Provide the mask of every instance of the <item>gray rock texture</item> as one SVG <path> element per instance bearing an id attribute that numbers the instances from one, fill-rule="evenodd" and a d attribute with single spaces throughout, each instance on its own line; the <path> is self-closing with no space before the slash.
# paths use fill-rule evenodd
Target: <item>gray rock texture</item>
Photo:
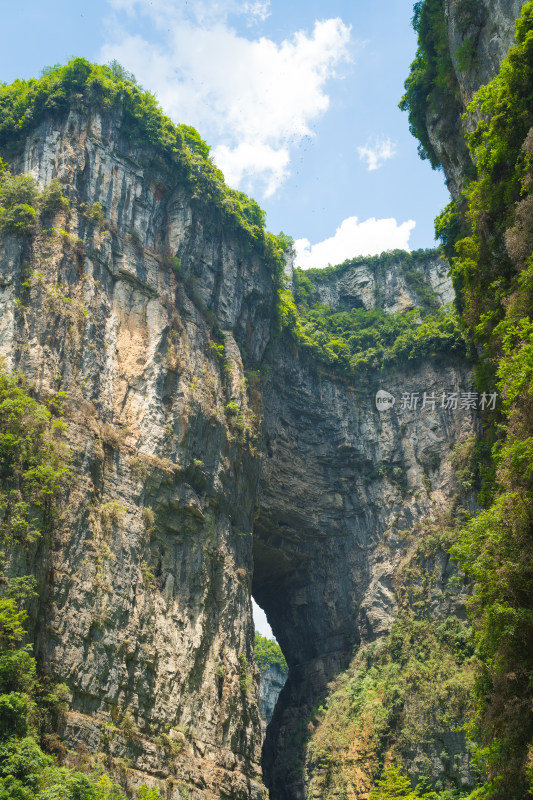
<path id="1" fill-rule="evenodd" d="M 281 668 L 279 664 L 272 664 L 267 669 L 260 671 L 259 698 L 259 711 L 261 718 L 263 737 L 266 735 L 266 729 L 272 718 L 279 695 L 286 681 L 287 676 Z"/>
<path id="2" fill-rule="evenodd" d="M 192 799 L 266 797 L 260 771 L 261 732 L 253 651 L 251 589 L 266 611 L 291 668 L 263 748 L 265 777 L 274 797 L 303 797 L 302 779 L 290 780 L 291 733 L 361 641 L 387 632 L 396 609 L 392 578 L 404 550 L 398 531 L 449 503 L 454 491 L 449 455 L 454 444 L 472 434 L 473 413 L 436 408 L 401 409 L 401 393 L 439 394 L 471 389 L 470 369 L 463 363 L 399 365 L 391 373 L 354 385 L 304 359 L 286 336 L 271 345 L 259 392 L 246 385 L 243 362 L 256 369 L 269 345 L 274 294 L 272 277 L 263 261 L 225 228 L 215 209 L 200 205 L 177 177 L 149 151 L 123 142 L 119 119 L 74 109 L 64 118 L 45 120 L 27 142 L 14 167 L 33 176 L 41 187 L 58 177 L 72 208 L 58 212 L 51 227 L 28 239 L 5 236 L 0 246 L 0 354 L 9 366 L 23 371 L 43 399 L 65 390 L 72 477 L 58 529 L 30 560 L 42 593 L 33 621 L 39 668 L 67 684 L 73 698 L 61 732 L 71 745 L 105 752 L 112 767 L 128 759 L 127 791 L 146 781 L 176 800 L 187 791 Z M 379 277 L 360 264 L 317 289 L 331 306 L 381 303 L 390 312 L 412 307 L 418 301 L 402 272 L 393 266 Z M 447 301 L 451 291 L 444 263 L 430 254 L 418 264 L 424 282 Z M 393 410 L 378 412 L 374 399 L 378 388 L 388 389 L 398 399 Z M 90 217 L 95 202 L 102 204 L 105 225 Z M 213 339 L 214 323 L 225 332 L 224 347 Z M 263 701 L 272 712 L 274 690 Z M 387 531 L 388 550 L 378 548 Z"/>
<path id="3" fill-rule="evenodd" d="M 130 760 L 130 788 L 142 781 L 159 786 L 170 800 L 184 797 L 264 798 L 260 766 L 261 731 L 257 705 L 257 673 L 253 659 L 253 627 L 250 596 L 253 512 L 259 471 L 258 423 L 247 394 L 238 336 L 250 360 L 261 357 L 270 331 L 272 280 L 262 261 L 229 234 L 149 149 L 137 149 L 121 140 L 119 120 L 73 109 L 66 117 L 47 120 L 31 135 L 15 167 L 34 176 L 41 187 L 58 177 L 70 199 L 71 212 L 58 212 L 51 227 L 30 240 L 4 236 L 0 245 L 0 354 L 9 366 L 23 371 L 40 397 L 47 399 L 60 389 L 68 392 L 67 415 L 72 477 L 59 527 L 33 558 L 41 595 L 35 626 L 36 655 L 42 670 L 67 684 L 73 697 L 62 732 L 70 744 L 106 752 L 112 765 L 117 758 Z M 213 345 L 212 316 L 227 330 L 223 353 Z M 100 201 L 107 223 L 99 226 L 88 213 Z M 183 272 L 178 281 L 168 262 L 170 252 L 180 258 Z"/>
<path id="4" fill-rule="evenodd" d="M 394 576 L 407 550 L 405 531 L 451 505 L 457 489 L 451 464 L 452 447 L 472 436 L 478 423 L 471 408 L 443 409 L 441 395 L 473 390 L 471 370 L 461 359 L 399 363 L 388 372 L 350 381 L 309 360 L 287 336 L 271 337 L 275 293 L 273 278 L 261 256 L 226 226 L 216 207 L 201 202 L 155 151 L 123 140 L 119 117 L 73 108 L 67 115 L 45 119 L 27 141 L 13 168 L 33 175 L 41 187 L 58 177 L 72 206 L 30 240 L 5 235 L 0 242 L 0 355 L 11 368 L 21 369 L 43 400 L 64 389 L 72 476 L 57 530 L 26 558 L 38 581 L 40 600 L 32 619 L 39 669 L 68 684 L 73 699 L 61 732 L 70 745 L 104 752 L 112 769 L 128 758 L 127 792 L 144 782 L 158 787 L 169 800 L 259 800 L 267 796 L 261 773 L 261 727 L 258 709 L 258 672 L 254 665 L 251 591 L 264 609 L 289 665 L 289 675 L 276 706 L 263 749 L 264 779 L 273 800 L 302 800 L 307 795 L 298 736 L 313 705 L 327 694 L 329 682 L 347 665 L 357 645 L 386 635 L 397 610 Z M 360 262 L 315 285 L 321 301 L 334 308 L 379 306 L 393 313 L 415 307 L 420 299 L 399 263 L 379 275 Z M 490 79 L 510 42 L 517 3 L 484 2 L 479 72 L 460 79 L 465 104 L 478 83 Z M 431 253 L 415 266 L 442 303 L 452 299 L 446 265 Z M 458 188 L 466 169 L 464 155 L 440 133 L 435 121 L 435 136 L 450 152 L 446 168 L 451 188 Z M 461 46 L 454 24 L 455 2 L 446 1 L 452 51 Z M 461 594 L 441 602 L 435 613 L 459 612 L 464 598 Z M 394 407 L 379 412 L 374 398 L 380 388 L 395 396 Z M 247 383 L 245 372 L 261 367 L 261 379 Z M 273 709 L 274 675 L 263 706 Z M 10 565 L 14 572 L 27 569 L 21 556 Z M 106 224 L 90 213 L 100 202 Z M 452 566 L 444 559 L 441 572 L 447 581 Z M 453 754 L 465 757 L 462 739 Z M 404 400 L 418 395 L 417 408 Z"/>
<path id="5" fill-rule="evenodd" d="M 472 167 L 472 162 L 464 137 L 465 133 L 474 129 L 476 117 L 461 117 L 479 87 L 488 83 L 498 74 L 501 61 L 507 54 L 515 39 L 515 21 L 526 0 L 480 0 L 475 6 L 475 13 L 464 12 L 473 4 L 465 4 L 464 0 L 443 0 L 447 29 L 449 50 L 458 84 L 458 114 L 456 119 L 450 120 L 442 116 L 441 109 L 428 109 L 426 123 L 431 143 L 444 170 L 448 187 L 453 196 L 458 196 Z M 467 39 L 473 54 L 465 62 L 463 49 Z"/>
<path id="6" fill-rule="evenodd" d="M 289 675 L 267 733 L 264 752 L 265 777 L 273 798 L 305 798 L 303 779 L 290 768 L 299 757 L 300 742 L 296 734 L 319 698 L 326 696 L 328 683 L 347 666 L 356 646 L 387 633 L 396 611 L 394 572 L 407 552 L 400 533 L 439 510 L 449 508 L 457 488 L 451 469 L 451 448 L 472 435 L 476 424 L 472 410 L 445 411 L 439 406 L 414 409 L 402 408 L 402 394 L 442 397 L 442 393 L 472 391 L 472 376 L 466 364 L 399 366 L 392 372 L 359 385 L 349 385 L 315 370 L 312 364 L 296 360 L 289 347 L 280 353 L 265 393 L 264 455 L 255 526 L 253 594 L 267 615 L 289 665 Z M 394 408 L 380 412 L 375 407 L 375 392 L 383 387 L 397 398 Z M 386 537 L 387 548 L 380 547 Z"/>
<path id="7" fill-rule="evenodd" d="M 406 273 L 405 254 L 399 253 L 397 257 L 378 267 L 370 260 L 361 259 L 323 280 L 315 279 L 315 286 L 319 302 L 328 305 L 333 309 L 363 308 L 368 310 L 380 308 L 389 313 L 398 313 L 412 309 L 423 304 L 423 298 L 419 295 Z M 417 257 L 411 266 L 423 279 L 422 285 L 434 292 L 437 300 L 442 304 L 452 302 L 454 295 L 453 288 L 448 276 L 449 266 L 435 251 Z"/>
<path id="8" fill-rule="evenodd" d="M 474 422 L 471 412 L 401 408 L 401 393 L 439 394 L 472 388 L 468 367 L 462 363 L 404 365 L 363 385 L 351 384 L 301 357 L 287 336 L 272 344 L 260 392 L 246 385 L 242 354 L 253 369 L 262 362 L 270 338 L 274 282 L 263 261 L 227 231 L 213 209 L 197 204 L 190 191 L 148 151 L 123 143 L 119 120 L 74 109 L 66 117 L 42 122 L 14 166 L 33 175 L 41 187 L 58 177 L 72 208 L 58 212 L 52 226 L 30 239 L 4 237 L 0 247 L 0 354 L 9 366 L 23 371 L 43 399 L 65 390 L 72 477 L 58 529 L 30 560 L 42 593 L 33 623 L 39 668 L 68 685 L 73 699 L 62 732 L 70 745 L 105 751 L 111 765 L 128 758 L 128 792 L 145 780 L 176 800 L 187 788 L 192 798 L 264 798 L 260 764 L 261 732 L 253 651 L 251 588 L 266 611 L 291 668 L 266 739 L 264 769 L 273 797 L 301 797 L 302 782 L 288 780 L 291 730 L 347 662 L 358 641 L 386 633 L 396 612 L 392 576 L 404 550 L 396 532 L 450 502 L 454 487 L 449 458 L 452 445 L 471 434 Z M 382 305 L 391 312 L 412 307 L 418 301 L 399 267 L 376 276 L 360 264 L 317 289 L 334 309 L 340 304 Z M 423 281 L 447 301 L 451 291 L 444 263 L 430 254 L 418 264 Z M 398 398 L 393 410 L 378 412 L 373 396 L 382 387 Z M 105 225 L 90 217 L 95 202 L 102 204 Z M 224 348 L 212 338 L 214 322 L 225 332 Z M 272 714 L 274 683 L 261 700 Z M 387 557 L 378 546 L 388 530 Z M 176 255 L 182 267 L 178 275 L 172 268 Z"/>

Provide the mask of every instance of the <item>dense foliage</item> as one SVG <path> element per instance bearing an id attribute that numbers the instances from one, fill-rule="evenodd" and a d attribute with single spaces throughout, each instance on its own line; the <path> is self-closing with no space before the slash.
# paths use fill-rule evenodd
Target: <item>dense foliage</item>
<path id="1" fill-rule="evenodd" d="M 478 672 L 476 733 L 485 747 L 481 752 L 488 771 L 488 782 L 474 794 L 476 798 L 518 800 L 533 793 L 533 721 L 531 713 L 533 693 L 533 251 L 533 2 L 526 2 L 517 23 L 517 44 L 502 63 L 498 77 L 477 92 L 468 110 L 475 125 L 468 143 L 478 171 L 461 196 L 444 211 L 435 225 L 448 255 L 453 258 L 453 273 L 460 311 L 471 335 L 483 352 L 478 368 L 479 381 L 496 380 L 502 399 L 500 413 L 487 420 L 488 434 L 496 440 L 492 453 L 494 482 L 483 492 L 487 507 L 462 530 L 452 551 L 476 582 L 471 609 L 482 666 Z"/>
<path id="2" fill-rule="evenodd" d="M 283 674 L 288 674 L 288 667 L 284 656 L 279 646 L 275 640 L 267 638 L 256 632 L 255 637 L 255 660 L 258 667 L 261 672 L 266 671 L 270 666 L 275 665 L 279 666 Z"/>
<path id="3" fill-rule="evenodd" d="M 422 261 L 429 256 L 426 251 L 409 254 L 400 250 L 371 258 L 350 260 L 337 267 L 330 267 L 323 270 L 294 270 L 293 291 L 287 288 L 281 290 L 281 321 L 304 352 L 309 353 L 314 360 L 334 368 L 345 376 L 354 376 L 370 370 L 375 371 L 400 361 L 465 354 L 465 343 L 457 315 L 451 307 L 439 307 L 438 298 L 423 277 Z M 387 313 L 380 306 L 384 299 L 376 291 L 375 306 L 371 311 L 360 307 L 332 310 L 329 305 L 320 303 L 318 288 L 324 281 L 337 277 L 362 263 L 376 278 L 394 263 L 395 268 L 402 271 L 407 284 L 418 299 L 419 305 L 415 309 L 399 313 Z"/>
<path id="4" fill-rule="evenodd" d="M 153 94 L 142 89 L 131 75 L 115 62 L 109 66 L 94 65 L 82 58 L 75 58 L 63 66 L 59 65 L 46 69 L 39 79 L 17 80 L 9 85 L 0 85 L 0 155 L 9 158 L 21 147 L 27 135 L 47 117 L 65 115 L 72 109 L 79 109 L 82 113 L 98 111 L 104 114 L 111 112 L 121 121 L 121 133 L 127 140 L 144 148 L 151 147 L 164 166 L 171 167 L 180 178 L 190 186 L 195 200 L 209 204 L 215 213 L 222 215 L 226 223 L 262 253 L 278 279 L 283 271 L 283 241 L 264 230 L 264 213 L 253 199 L 226 186 L 223 176 L 209 157 L 209 148 L 192 127 L 185 125 L 176 125 L 163 114 Z M 31 220 L 25 216 L 23 223 L 28 224 Z"/>
<path id="5" fill-rule="evenodd" d="M 30 237 L 38 232 L 38 226 L 40 222 L 48 225 L 55 213 L 61 209 L 69 210 L 69 201 L 62 195 L 62 188 L 57 180 L 53 180 L 40 193 L 33 178 L 28 175 L 13 175 L 4 162 L 0 158 L 0 233 L 10 234 L 22 237 Z"/>
<path id="6" fill-rule="evenodd" d="M 312 719 L 315 728 L 309 742 L 307 766 L 312 778 L 311 787 L 323 797 L 350 796 L 362 791 L 369 781 L 375 783 L 371 797 L 377 800 L 423 797 L 442 800 L 465 797 L 468 792 L 460 787 L 459 770 L 448 747 L 453 738 L 446 737 L 449 731 L 460 730 L 470 706 L 476 659 L 471 628 L 454 615 L 435 617 L 434 606 L 442 602 L 451 588 L 442 581 L 439 570 L 439 556 L 454 537 L 454 520 L 450 515 L 416 531 L 416 543 L 395 579 L 399 610 L 388 639 L 361 647 L 348 670 L 339 677 L 325 703 L 316 709 Z M 438 775 L 434 766 L 437 757 L 447 769 Z M 357 758 L 346 758 L 346 753 L 357 753 Z"/>
<path id="7" fill-rule="evenodd" d="M 447 30 L 444 7 L 444 0 L 420 0 L 414 4 L 413 24 L 418 36 L 418 47 L 415 59 L 411 66 L 409 77 L 405 83 L 405 94 L 400 103 L 400 109 L 408 111 L 411 132 L 419 141 L 418 150 L 421 158 L 429 160 L 433 168 L 440 167 L 439 158 L 430 139 L 427 124 L 428 114 L 438 115 L 439 121 L 445 124 L 445 130 L 452 131 L 462 111 L 459 96 L 459 89 L 449 50 Z"/>
<path id="8" fill-rule="evenodd" d="M 32 575 L 16 575 L 14 565 L 23 561 L 16 556 L 20 548 L 26 549 L 48 534 L 53 524 L 58 497 L 68 473 L 68 453 L 62 441 L 63 422 L 60 418 L 64 394 L 58 393 L 47 406 L 32 397 L 29 387 L 21 377 L 9 373 L 0 363 L 0 800 L 125 800 L 125 795 L 101 768 L 95 767 L 85 772 L 57 765 L 56 759 L 42 748 L 66 751 L 55 733 L 58 721 L 67 706 L 69 695 L 68 688 L 39 675 L 28 634 L 28 607 L 36 596 L 36 582 Z"/>
<path id="9" fill-rule="evenodd" d="M 390 767 L 384 771 L 382 778 L 377 781 L 373 788 L 370 796 L 370 800 L 416 800 L 421 797 L 419 793 L 412 790 L 411 783 L 408 779 L 401 775 L 398 769 L 394 767 Z M 431 797 L 437 797 L 432 793 Z M 423 797 L 429 797 L 426 793 Z"/>

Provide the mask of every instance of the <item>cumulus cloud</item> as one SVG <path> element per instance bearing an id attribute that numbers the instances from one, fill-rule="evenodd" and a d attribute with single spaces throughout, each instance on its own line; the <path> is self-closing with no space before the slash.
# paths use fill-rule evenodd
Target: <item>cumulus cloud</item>
<path id="1" fill-rule="evenodd" d="M 213 150 L 213 157 L 215 162 L 224 173 L 227 183 L 232 186 L 246 186 L 254 180 L 261 176 L 265 184 L 264 197 L 271 197 L 289 173 L 288 167 L 290 158 L 288 148 L 282 147 L 277 149 L 263 143 L 254 144 L 245 142 L 232 149 L 225 145 L 220 145 Z"/>
<path id="2" fill-rule="evenodd" d="M 357 148 L 361 160 L 366 161 L 367 165 L 368 171 L 372 171 L 381 167 L 385 161 L 392 158 L 396 153 L 396 147 L 390 138 L 375 141 L 374 145 L 368 144 Z"/>
<path id="3" fill-rule="evenodd" d="M 269 4 L 258 0 L 243 3 L 232 0 L 204 3 L 199 0 L 188 11 L 171 0 L 110 0 L 117 14 L 101 54 L 104 61 L 117 60 L 135 74 L 140 83 L 156 92 L 161 105 L 174 120 L 198 127 L 201 136 L 214 145 L 213 155 L 216 162 L 224 170 L 231 185 L 240 187 L 243 181 L 258 181 L 269 197 L 288 175 L 291 150 L 306 136 L 313 135 L 310 125 L 327 111 L 330 102 L 325 88 L 340 64 L 350 59 L 350 29 L 339 18 L 316 21 L 312 32 L 299 31 L 279 44 L 266 37 L 246 38 L 229 26 L 228 15 L 238 13 L 257 20 L 268 14 Z M 129 26 L 143 15 L 158 29 L 157 42 L 130 31 Z"/>
<path id="4" fill-rule="evenodd" d="M 398 249 L 409 250 L 409 241 L 410 235 L 416 224 L 412 219 L 400 224 L 393 218 L 380 219 L 372 218 L 359 222 L 358 217 L 354 216 L 344 220 L 336 231 L 335 235 L 316 244 L 312 245 L 308 239 L 300 239 L 295 241 L 296 256 L 295 265 L 304 269 L 325 267 L 329 264 L 339 264 L 348 259 L 359 255 L 363 256 L 376 255 L 388 250 Z"/>

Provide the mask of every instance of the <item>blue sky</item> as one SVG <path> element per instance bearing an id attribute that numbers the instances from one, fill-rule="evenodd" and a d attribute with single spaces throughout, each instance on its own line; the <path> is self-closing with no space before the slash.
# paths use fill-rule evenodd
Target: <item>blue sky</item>
<path id="1" fill-rule="evenodd" d="M 396 247 L 433 247 L 433 219 L 449 200 L 442 175 L 418 158 L 416 143 L 409 132 L 407 117 L 397 106 L 417 43 L 411 27 L 412 0 L 384 0 L 378 4 L 362 0 L 299 0 L 289 3 L 276 0 L 83 0 L 73 3 L 62 0 L 28 0 L 23 4 L 10 3 L 3 11 L 0 81 L 37 76 L 43 67 L 80 55 L 101 63 L 115 58 L 135 74 L 142 85 L 156 94 L 163 108 L 175 121 L 193 125 L 212 147 L 212 154 L 230 184 L 254 196 L 267 213 L 267 227 L 276 233 L 282 230 L 296 239 L 300 266 L 319 266 Z"/>

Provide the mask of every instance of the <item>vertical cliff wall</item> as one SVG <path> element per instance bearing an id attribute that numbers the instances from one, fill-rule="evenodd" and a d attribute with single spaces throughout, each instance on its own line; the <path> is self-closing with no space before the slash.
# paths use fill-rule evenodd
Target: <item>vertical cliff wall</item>
<path id="1" fill-rule="evenodd" d="M 515 21 L 526 0 L 497 0 L 433 0 L 417 5 L 414 19 L 419 38 L 419 49 L 410 75 L 406 83 L 407 93 L 400 106 L 408 110 L 412 133 L 419 139 L 423 157 L 428 158 L 434 168 L 443 168 L 451 195 L 457 197 L 465 185 L 465 181 L 472 176 L 473 164 L 464 136 L 474 129 L 477 119 L 463 116 L 475 92 L 498 74 L 500 64 L 515 41 Z"/>
<path id="2" fill-rule="evenodd" d="M 261 797 L 260 726 L 257 712 L 250 589 L 252 566 L 251 529 L 258 474 L 258 420 L 248 400 L 238 336 L 252 365 L 260 359 L 268 340 L 274 284 L 264 260 L 226 231 L 218 216 L 206 213 L 181 179 L 149 147 L 129 145 L 121 135 L 121 117 L 89 112 L 81 105 L 63 116 L 49 116 L 37 127 L 13 162 L 16 170 L 32 175 L 41 188 L 57 177 L 70 201 L 70 211 L 60 210 L 31 236 L 4 235 L 0 247 L 0 353 L 10 369 L 21 370 L 44 400 L 59 390 L 68 392 L 67 416 L 72 475 L 59 527 L 29 560 L 38 578 L 40 598 L 34 624 L 36 653 L 41 670 L 66 683 L 73 697 L 62 731 L 70 746 L 83 744 L 114 759 L 129 758 L 131 783 L 158 778 L 174 798 L 187 789 L 199 797 Z M 24 570 L 19 560 L 13 559 L 12 571 Z M 180 269 L 179 281 L 170 264 Z"/>
<path id="3" fill-rule="evenodd" d="M 439 398 L 446 394 L 472 391 L 472 375 L 463 359 L 405 363 L 349 381 L 322 370 L 287 342 L 280 347 L 264 390 L 264 453 L 254 533 L 254 596 L 264 609 L 289 665 L 289 675 L 267 734 L 264 750 L 265 778 L 273 798 L 305 798 L 307 794 L 304 765 L 306 733 L 312 710 L 328 694 L 328 683 L 348 666 L 358 645 L 378 639 L 388 632 L 399 608 L 394 577 L 412 545 L 404 536 L 422 521 L 450 508 L 458 488 L 451 467 L 452 449 L 474 433 L 476 413 L 470 409 L 444 410 L 439 403 L 422 406 L 424 396 Z M 382 303 L 414 300 L 402 276 L 400 263 L 382 275 L 377 285 L 371 270 L 360 265 L 330 279 L 319 291 L 333 298 L 339 284 L 351 286 L 351 302 L 375 304 L 376 294 Z M 427 271 L 446 296 L 442 263 L 430 257 Z M 397 400 L 393 408 L 377 411 L 376 394 L 381 388 Z M 441 612 L 445 615 L 462 602 L 459 591 Z M 402 397 L 420 397 L 418 408 L 402 407 Z M 441 581 L 446 581 L 453 572 L 446 558 L 441 565 Z"/>
<path id="4" fill-rule="evenodd" d="M 68 685 L 72 700 L 61 731 L 68 745 L 106 753 L 111 770 L 127 761 L 126 789 L 145 781 L 165 789 L 169 797 L 262 797 L 259 724 L 252 636 L 251 589 L 266 611 L 290 666 L 289 677 L 267 736 L 264 754 L 265 777 L 273 798 L 303 796 L 302 745 L 293 735 L 334 676 L 347 666 L 355 646 L 387 633 L 398 606 L 391 578 L 406 551 L 402 532 L 449 503 L 455 487 L 450 466 L 452 446 L 472 434 L 474 413 L 442 410 L 437 401 L 416 409 L 401 408 L 402 394 L 433 397 L 469 391 L 472 379 L 463 358 L 400 364 L 358 382 L 326 369 L 301 351 L 287 331 L 272 339 L 276 279 L 266 257 L 226 224 L 215 206 L 200 202 L 185 181 L 151 147 L 135 145 L 123 137 L 120 114 L 88 111 L 75 103 L 64 116 L 47 115 L 12 160 L 15 170 L 31 175 L 41 189 L 57 178 L 70 205 L 43 216 L 31 234 L 2 236 L 0 350 L 9 368 L 22 370 L 43 400 L 65 390 L 72 477 L 58 528 L 35 552 L 11 559 L 13 573 L 31 569 L 37 576 L 40 594 L 33 621 L 36 654 L 41 671 Z M 316 283 L 321 302 L 400 313 L 418 306 L 420 299 L 402 271 L 401 260 L 378 274 L 362 262 Z M 445 264 L 432 253 L 420 262 L 418 282 L 440 302 L 451 297 Z M 374 395 L 381 387 L 397 397 L 394 409 L 378 411 Z M 251 371 L 247 386 L 242 359 Z"/>
<path id="5" fill-rule="evenodd" d="M 478 794 L 494 799 L 528 797 L 532 791 L 530 764 L 533 744 L 531 641 L 533 637 L 531 606 L 533 587 L 531 544 L 533 493 L 529 477 L 530 453 L 520 462 L 507 454 L 526 450 L 531 436 L 531 332 L 532 284 L 530 270 L 533 244 L 531 238 L 531 159 L 533 112 L 531 89 L 533 83 L 532 56 L 533 3 L 526 2 L 516 23 L 516 41 L 495 78 L 476 94 L 465 122 L 474 133 L 467 140 L 476 167 L 463 170 L 469 179 L 464 191 L 456 196 L 438 220 L 439 233 L 452 262 L 458 305 L 465 323 L 479 347 L 477 370 L 479 376 L 492 375 L 503 401 L 494 416 L 488 418 L 485 436 L 493 442 L 483 494 L 484 510 L 460 530 L 453 551 L 474 581 L 471 620 L 481 658 L 475 692 L 475 734 L 482 747 L 484 772 Z M 516 12 L 515 4 L 461 4 L 473 11 L 484 5 L 489 16 L 506 29 L 501 16 Z M 434 99 L 429 93 L 416 99 L 411 90 L 410 121 L 414 123 Z M 506 627 L 497 611 L 505 607 L 505 618 L 520 620 L 515 626 Z M 436 158 L 452 181 L 456 177 L 447 160 Z M 410 90 L 420 84 L 413 70 L 408 81 Z M 428 51 L 428 39 L 420 34 L 421 51 Z M 475 49 L 467 60 L 473 64 L 477 56 Z M 418 136 L 424 131 L 416 124 Z M 490 560 L 482 560 L 490 550 Z"/>
<path id="6" fill-rule="evenodd" d="M 314 712 L 331 692 L 330 682 L 349 666 L 356 650 L 385 640 L 406 602 L 399 575 L 422 540 L 423 526 L 439 529 L 455 510 L 458 487 L 454 464 L 457 446 L 467 444 L 477 429 L 477 409 L 465 400 L 474 389 L 470 367 L 463 353 L 400 350 L 402 358 L 351 372 L 316 358 L 284 323 L 269 246 L 249 234 L 255 222 L 247 211 L 236 226 L 237 195 L 221 195 L 201 161 L 183 168 L 125 118 L 125 104 L 88 103 L 81 91 L 66 108 L 44 112 L 17 147 L 4 148 L 15 172 L 31 174 L 41 189 L 57 178 L 70 205 L 42 215 L 28 232 L 3 230 L 0 245 L 0 354 L 9 368 L 23 371 L 42 400 L 64 390 L 72 475 L 59 524 L 46 542 L 11 553 L 11 574 L 35 573 L 40 597 L 32 612 L 32 628 L 40 670 L 70 687 L 71 702 L 60 732 L 69 746 L 104 753 L 110 770 L 128 764 L 123 781 L 129 796 L 142 781 L 158 787 L 169 799 L 266 798 L 261 772 L 261 739 L 253 649 L 251 591 L 265 611 L 287 659 L 290 672 L 269 728 L 263 754 L 264 779 L 273 800 L 324 796 L 329 778 L 319 756 L 305 752 Z M 408 313 L 413 343 L 423 320 L 425 297 L 436 307 L 453 297 L 446 264 L 434 253 L 418 256 L 407 272 L 401 256 L 390 256 L 381 272 L 363 259 L 311 280 L 317 302 L 335 309 Z M 441 544 L 426 548 L 426 573 L 415 573 L 432 622 L 454 615 L 461 635 L 466 590 Z M 432 773 L 467 785 L 472 778 L 463 736 L 438 728 L 438 736 L 406 755 L 414 781 L 431 764 Z M 348 755 L 357 766 L 351 794 L 365 800 L 379 767 L 376 750 Z M 395 404 L 377 408 L 377 390 L 384 390 Z M 442 402 L 452 394 L 457 405 Z"/>

